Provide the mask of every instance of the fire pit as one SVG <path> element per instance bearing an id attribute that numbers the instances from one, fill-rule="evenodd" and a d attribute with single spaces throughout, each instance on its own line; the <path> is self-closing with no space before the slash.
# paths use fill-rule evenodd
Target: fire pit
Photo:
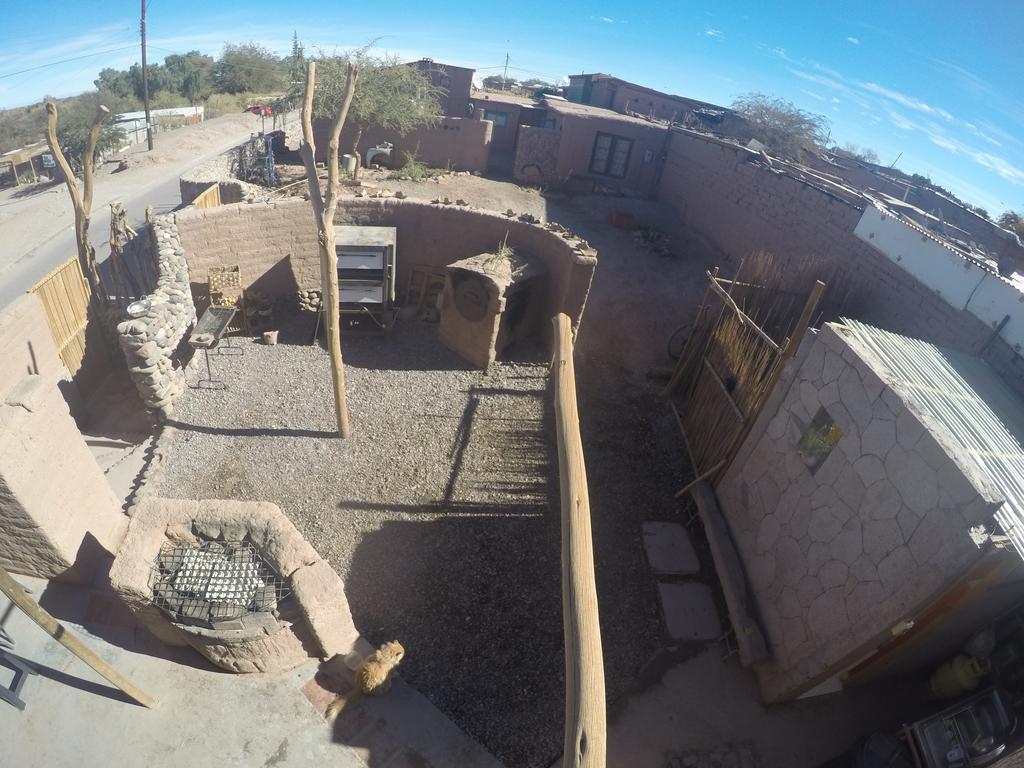
<path id="1" fill-rule="evenodd" d="M 341 579 L 304 539 L 277 506 L 268 503 L 221 500 L 193 501 L 147 497 L 134 506 L 129 529 L 110 572 L 111 584 L 150 632 L 169 645 L 190 645 L 216 665 L 235 672 L 278 671 L 292 668 L 314 656 L 326 658 L 351 652 L 358 638 L 347 604 Z"/>
<path id="2" fill-rule="evenodd" d="M 169 543 L 160 551 L 153 590 L 154 602 L 175 622 L 215 629 L 244 629 L 255 622 L 262 626 L 277 610 L 279 602 L 290 593 L 287 581 L 274 572 L 250 543 L 245 541 L 226 545 L 218 541 L 205 541 L 194 545 Z"/>

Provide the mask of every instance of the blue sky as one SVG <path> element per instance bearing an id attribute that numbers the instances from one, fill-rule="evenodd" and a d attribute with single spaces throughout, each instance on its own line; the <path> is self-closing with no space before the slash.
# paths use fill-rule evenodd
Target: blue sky
<path id="1" fill-rule="evenodd" d="M 252 0 L 244 4 L 151 0 L 148 13 L 151 60 L 193 48 L 215 55 L 226 42 L 257 41 L 284 54 L 290 47 L 292 30 L 297 30 L 307 49 L 340 50 L 381 37 L 378 47 L 411 59 L 428 56 L 444 62 L 477 68 L 481 74 L 499 72 L 508 52 L 512 74 L 560 79 L 573 72 L 603 71 L 659 89 L 726 105 L 743 92 L 758 91 L 780 96 L 831 119 L 833 140 L 873 148 L 883 161 L 926 176 L 995 214 L 1009 208 L 1024 211 L 1024 64 L 1019 37 L 1024 29 L 1024 3 L 1008 0 L 905 2 L 866 0 L 856 3 L 800 2 L 653 2 L 634 0 L 492 3 L 408 3 L 272 2 Z M 0 108 L 32 103 L 47 94 L 63 96 L 86 90 L 102 66 L 126 67 L 137 60 L 138 2 L 57 1 L 46 4 L 45 22 L 37 2 L 8 3 L 0 33 Z M 16 74 L 11 73 L 74 57 L 78 60 Z"/>

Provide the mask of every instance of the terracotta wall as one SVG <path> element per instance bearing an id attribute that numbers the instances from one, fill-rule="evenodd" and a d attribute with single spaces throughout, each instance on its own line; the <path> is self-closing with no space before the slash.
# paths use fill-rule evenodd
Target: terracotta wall
<path id="1" fill-rule="evenodd" d="M 413 265 L 442 266 L 472 255 L 493 250 L 507 236 L 509 245 L 531 253 L 546 262 L 549 278 L 542 316 L 549 317 L 558 312 L 569 314 L 576 326 L 582 314 L 596 262 L 596 253 L 578 248 L 576 242 L 539 226 L 509 219 L 497 213 L 390 198 L 344 199 L 334 219 L 337 224 L 397 226 L 396 278 L 399 297 L 403 294 Z M 200 298 L 206 293 L 206 277 L 212 264 L 239 264 L 244 284 L 270 295 L 293 295 L 299 289 L 319 288 L 320 275 L 313 215 L 308 202 L 297 198 L 270 203 L 236 204 L 213 209 L 187 209 L 176 214 L 179 237 L 188 261 L 194 295 Z"/>
<path id="2" fill-rule="evenodd" d="M 364 163 L 366 150 L 386 141 L 394 145 L 390 161 L 384 161 L 386 165 L 394 167 L 402 165 L 405 160 L 405 153 L 415 153 L 420 161 L 430 166 L 458 170 L 484 172 L 487 167 L 492 136 L 492 124 L 468 118 L 457 118 L 445 117 L 437 127 L 418 129 L 404 135 L 377 127 L 366 128 L 359 142 L 359 153 Z M 330 125 L 328 121 L 318 120 L 313 122 L 317 149 L 316 156 L 317 162 L 325 162 L 327 158 Z M 347 129 L 341 139 L 342 153 L 351 152 L 351 129 Z"/>
<path id="3" fill-rule="evenodd" d="M 555 174 L 561 181 L 583 177 L 607 185 L 647 195 L 653 195 L 657 192 L 658 169 L 659 164 L 657 160 L 665 145 L 667 128 L 637 121 L 551 112 L 555 119 L 555 127 L 561 134 L 557 165 Z M 621 178 L 591 174 L 589 170 L 595 141 L 599 131 L 634 140 L 629 157 L 625 177 Z"/>
<path id="4" fill-rule="evenodd" d="M 762 249 L 794 262 L 809 256 L 820 260 L 822 277 L 830 284 L 829 297 L 842 301 L 851 316 L 896 332 L 976 354 L 989 339 L 993 330 L 971 314 L 953 307 L 875 249 L 852 234 L 866 202 L 826 183 L 812 185 L 764 164 L 753 151 L 691 132 L 674 130 L 657 195 L 676 209 L 682 224 L 723 252 L 726 270 L 735 267 L 743 256 Z M 984 357 L 1016 391 L 1024 393 L 1024 365 L 1019 355 L 999 338 L 987 350 Z"/>

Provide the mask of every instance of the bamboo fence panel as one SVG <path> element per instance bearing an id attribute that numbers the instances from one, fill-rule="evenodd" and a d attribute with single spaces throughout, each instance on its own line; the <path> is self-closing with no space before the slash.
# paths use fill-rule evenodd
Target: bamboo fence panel
<path id="1" fill-rule="evenodd" d="M 719 279 L 717 271 L 707 273 L 709 287 L 690 336 L 682 352 L 665 394 L 683 394 L 684 406 L 677 411 L 677 419 L 696 476 L 706 477 L 714 485 L 724 473 L 773 389 L 786 362 L 793 356 L 817 308 L 826 285 L 813 277 L 815 262 L 807 260 L 796 267 L 779 265 L 769 254 L 756 254 L 743 262 L 734 280 Z"/>
<path id="2" fill-rule="evenodd" d="M 71 375 L 83 397 L 87 398 L 95 392 L 108 371 L 111 362 L 106 343 L 98 323 L 90 323 L 92 312 L 92 297 L 90 287 L 84 277 L 77 257 L 73 257 L 46 275 L 30 289 L 41 301 L 51 334 L 61 359 Z"/>
<path id="3" fill-rule="evenodd" d="M 219 184 L 214 183 L 193 200 L 193 204 L 197 207 L 202 208 L 214 208 L 222 206 Z"/>

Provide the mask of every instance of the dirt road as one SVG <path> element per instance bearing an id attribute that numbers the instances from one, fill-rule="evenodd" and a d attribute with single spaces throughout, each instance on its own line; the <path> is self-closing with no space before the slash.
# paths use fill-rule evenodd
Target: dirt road
<path id="1" fill-rule="evenodd" d="M 114 173 L 117 163 L 108 163 L 97 171 L 91 233 L 100 261 L 108 256 L 109 202 L 120 201 L 126 206 L 132 226 L 141 225 L 146 205 L 152 205 L 158 214 L 179 206 L 178 178 L 183 172 L 237 143 L 259 128 L 258 117 L 244 113 L 218 117 L 203 123 L 156 135 L 154 152 L 147 152 L 144 144 L 127 149 L 123 156 L 129 160 L 129 169 Z M 4 306 L 44 275 L 75 253 L 73 212 L 65 185 L 40 183 L 0 191 L 0 307 Z"/>

